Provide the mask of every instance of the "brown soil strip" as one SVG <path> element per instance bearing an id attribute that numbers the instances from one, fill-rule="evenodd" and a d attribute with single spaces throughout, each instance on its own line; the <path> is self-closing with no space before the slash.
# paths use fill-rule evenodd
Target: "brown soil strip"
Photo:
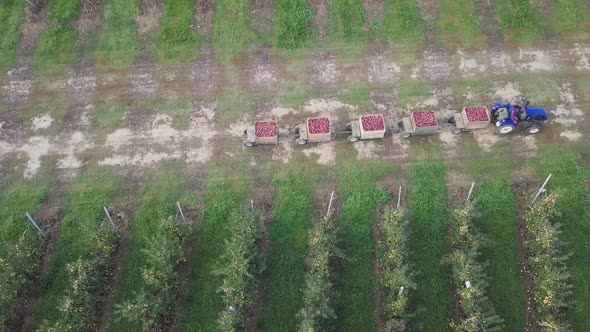
<path id="1" fill-rule="evenodd" d="M 315 11 L 315 15 L 312 19 L 312 24 L 317 32 L 317 36 L 319 40 L 326 40 L 329 33 L 328 18 L 329 0 L 309 0 L 309 3 Z"/>
<path id="2" fill-rule="evenodd" d="M 25 18 L 23 23 L 21 26 L 21 30 L 22 36 L 17 49 L 17 67 L 26 63 L 30 63 L 32 57 L 39 41 L 42 32 L 46 30 L 48 24 L 47 17 L 46 1 L 37 1 L 37 7 L 28 6 L 25 10 Z"/>
<path id="3" fill-rule="evenodd" d="M 487 44 L 489 48 L 497 48 L 502 47 L 503 41 L 503 36 L 500 27 L 500 21 L 494 2 L 487 0 L 475 0 L 475 7 L 476 15 L 481 18 L 482 30 L 486 37 Z"/>
<path id="4" fill-rule="evenodd" d="M 417 3 L 418 7 L 421 17 L 425 20 L 426 24 L 426 36 L 428 44 L 432 44 L 434 45 L 440 43 L 437 39 L 437 34 L 436 23 L 438 19 L 439 15 L 439 10 L 440 4 L 439 0 L 418 0 Z"/>
<path id="5" fill-rule="evenodd" d="M 217 4 L 217 0 L 196 0 L 195 17 L 195 28 L 200 34 L 210 40 L 212 33 L 213 21 Z"/>
<path id="6" fill-rule="evenodd" d="M 365 22 L 364 26 L 365 32 L 369 30 L 372 22 L 376 20 L 383 20 L 383 12 L 385 0 L 363 0 L 364 5 L 366 14 L 365 17 Z"/>
<path id="7" fill-rule="evenodd" d="M 162 0 L 140 0 L 140 8 L 139 15 L 135 18 L 138 28 L 138 32 L 139 36 L 144 37 L 153 33 L 160 27 L 162 16 L 163 8 L 162 4 Z"/>
<path id="8" fill-rule="evenodd" d="M 87 0 L 81 2 L 80 15 L 75 25 L 76 30 L 78 33 L 78 44 L 81 49 L 88 47 L 92 39 L 88 39 L 89 34 L 94 33 L 100 29 L 102 22 L 103 0 Z M 81 61 L 89 61 L 85 55 Z"/>
<path id="9" fill-rule="evenodd" d="M 259 37 L 259 38 L 267 36 L 272 33 L 273 26 L 274 0 L 251 0 L 250 5 L 250 22 L 251 27 Z"/>

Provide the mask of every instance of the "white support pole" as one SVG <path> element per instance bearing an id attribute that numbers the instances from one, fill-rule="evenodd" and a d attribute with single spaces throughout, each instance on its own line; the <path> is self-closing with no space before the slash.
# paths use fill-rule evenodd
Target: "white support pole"
<path id="1" fill-rule="evenodd" d="M 401 202 L 402 186 L 400 186 L 399 189 L 398 194 L 398 198 L 397 205 L 396 209 L 399 209 Z"/>
<path id="2" fill-rule="evenodd" d="M 469 202 L 471 196 L 474 188 L 475 182 L 472 182 L 471 187 L 468 194 L 466 201 L 467 202 Z"/>
<path id="3" fill-rule="evenodd" d="M 254 203 L 252 199 L 250 203 L 251 203 L 251 210 L 254 210 Z"/>
<path id="4" fill-rule="evenodd" d="M 542 193 L 546 191 L 545 188 L 550 179 L 551 179 L 552 175 L 553 174 L 549 174 L 549 175 L 546 179 L 541 187 L 538 191 L 534 198 L 533 197 L 532 203 L 535 203 L 538 198 L 540 195 Z"/>
<path id="5" fill-rule="evenodd" d="M 327 212 L 326 215 L 327 218 L 329 216 L 331 212 L 331 208 L 334 197 L 335 192 L 333 190 L 330 197 L 330 199 Z"/>
<path id="6" fill-rule="evenodd" d="M 184 223 L 187 224 L 187 222 L 182 209 L 178 201 L 176 203 L 178 210 L 178 211 L 180 214 L 182 218 Z"/>
<path id="7" fill-rule="evenodd" d="M 35 221 L 27 211 L 26 215 L 30 221 L 37 230 L 41 236 L 45 239 L 47 239 L 46 235 L 45 234 L 41 228 Z"/>
<path id="8" fill-rule="evenodd" d="M 37 8 L 37 4 L 36 6 L 32 1 L 28 0 L 25 0 L 27 3 L 36 8 Z"/>
<path id="9" fill-rule="evenodd" d="M 108 210 L 106 206 L 103 206 L 103 209 L 113 229 L 113 230 L 117 231 L 117 228 Z"/>

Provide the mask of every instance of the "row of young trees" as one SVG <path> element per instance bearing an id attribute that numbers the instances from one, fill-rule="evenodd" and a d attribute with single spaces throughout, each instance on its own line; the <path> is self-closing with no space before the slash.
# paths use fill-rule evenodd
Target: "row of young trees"
<path id="1" fill-rule="evenodd" d="M 557 214 L 556 203 L 559 197 L 559 193 L 552 193 L 528 209 L 523 216 L 527 231 L 527 238 L 525 245 L 527 252 L 527 262 L 533 277 L 533 283 L 532 287 L 535 304 L 535 317 L 539 326 L 546 331 L 571 331 L 572 327 L 565 317 L 566 310 L 573 305 L 571 277 L 566 265 L 569 255 L 564 252 L 564 245 L 560 238 L 560 224 L 554 220 Z"/>
<path id="2" fill-rule="evenodd" d="M 454 331 L 477 332 L 485 332 L 502 331 L 504 327 L 502 319 L 498 316 L 492 303 L 487 294 L 489 284 L 486 269 L 487 263 L 482 261 L 481 248 L 486 241 L 475 225 L 475 210 L 473 204 L 468 203 L 452 211 L 449 234 L 450 238 L 450 252 L 443 261 L 450 267 L 452 279 L 460 303 L 461 314 L 458 320 L 451 322 L 450 326 Z"/>

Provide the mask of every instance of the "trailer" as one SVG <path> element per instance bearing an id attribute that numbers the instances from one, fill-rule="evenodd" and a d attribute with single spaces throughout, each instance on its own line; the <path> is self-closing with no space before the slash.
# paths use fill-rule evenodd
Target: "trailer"
<path id="1" fill-rule="evenodd" d="M 400 136 L 403 138 L 408 138 L 412 136 L 427 135 L 437 134 L 442 129 L 438 122 L 435 115 L 434 111 L 417 111 L 411 113 L 409 117 L 405 117 L 398 123 L 399 131 L 401 132 Z"/>
<path id="2" fill-rule="evenodd" d="M 252 126 L 248 127 L 245 131 L 246 139 L 243 143 L 245 147 L 252 147 L 256 145 L 274 145 L 278 144 L 279 132 L 278 125 L 276 121 L 258 121 Z"/>
<path id="3" fill-rule="evenodd" d="M 304 145 L 310 142 L 316 143 L 323 142 L 327 142 L 331 141 L 332 137 L 332 131 L 330 119 L 326 117 L 322 117 L 318 118 L 308 118 L 305 123 L 298 125 L 295 129 L 296 139 L 296 143 L 300 145 Z"/>
<path id="4" fill-rule="evenodd" d="M 351 134 L 346 138 L 350 142 L 355 142 L 359 140 L 375 139 L 384 138 L 386 131 L 384 118 L 382 114 L 371 114 L 360 116 L 358 120 L 353 120 L 347 123 L 346 126 L 347 133 Z"/>
<path id="5" fill-rule="evenodd" d="M 452 117 L 448 119 L 448 123 L 454 126 L 451 133 L 458 134 L 462 132 L 470 131 L 487 128 L 490 124 L 491 120 L 490 112 L 487 107 L 483 106 L 478 106 L 474 107 L 465 107 L 460 113 L 455 113 Z"/>

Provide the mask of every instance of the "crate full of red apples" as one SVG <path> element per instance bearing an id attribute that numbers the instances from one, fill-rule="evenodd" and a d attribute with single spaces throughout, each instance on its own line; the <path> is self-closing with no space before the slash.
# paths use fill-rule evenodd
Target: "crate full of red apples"
<path id="1" fill-rule="evenodd" d="M 489 124 L 490 120 L 490 113 L 487 107 L 483 106 L 476 107 L 465 107 L 462 112 L 462 118 L 465 125 L 465 128 L 470 129 L 476 129 L 485 128 Z"/>
<path id="2" fill-rule="evenodd" d="M 359 121 L 360 126 L 361 138 L 366 139 L 383 138 L 386 132 L 384 118 L 382 114 L 372 114 L 370 115 L 366 115 L 360 116 Z"/>
<path id="3" fill-rule="evenodd" d="M 308 118 L 306 122 L 307 128 L 308 140 L 312 142 L 331 141 L 331 126 L 330 119 L 325 117 L 321 117 L 319 118 Z"/>
<path id="4" fill-rule="evenodd" d="M 277 122 L 273 121 L 256 121 L 255 124 L 255 135 L 257 144 L 278 144 L 278 127 Z"/>
<path id="5" fill-rule="evenodd" d="M 416 112 L 412 112 L 410 118 L 413 130 L 430 130 L 438 128 L 438 123 L 434 111 L 418 111 Z"/>

